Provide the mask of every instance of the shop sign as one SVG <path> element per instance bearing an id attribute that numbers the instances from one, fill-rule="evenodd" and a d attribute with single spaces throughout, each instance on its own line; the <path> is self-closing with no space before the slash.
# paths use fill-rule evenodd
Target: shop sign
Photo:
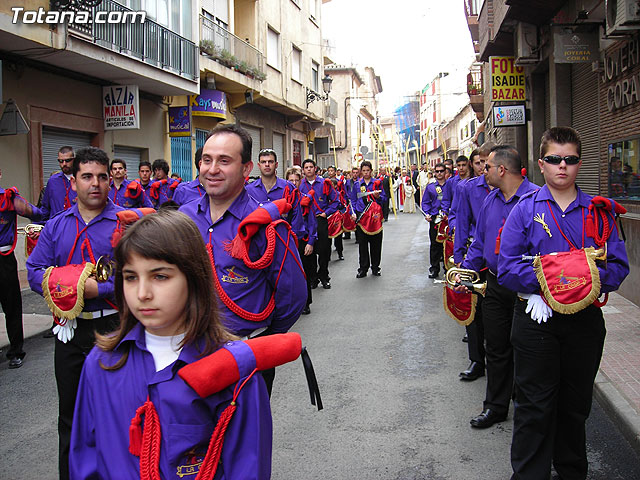
<path id="1" fill-rule="evenodd" d="M 604 84 L 608 84 L 606 92 L 607 105 L 609 112 L 640 102 L 640 75 L 636 67 L 640 64 L 640 36 L 626 40 L 618 49 L 605 53 L 604 70 L 602 80 Z M 631 74 L 629 72 L 635 68 L 635 73 Z"/>
<path id="2" fill-rule="evenodd" d="M 169 117 L 169 137 L 191 136 L 191 118 L 189 108 L 188 106 L 183 106 L 181 107 L 169 107 L 168 111 Z"/>
<path id="3" fill-rule="evenodd" d="M 502 106 L 493 106 L 493 127 L 503 127 L 524 125 L 526 124 L 525 105 L 502 105 Z"/>
<path id="4" fill-rule="evenodd" d="M 103 107 L 104 129 L 107 130 L 132 129 L 140 129 L 139 120 L 139 91 L 137 85 L 111 85 L 113 86 L 103 87 Z"/>
<path id="5" fill-rule="evenodd" d="M 554 33 L 554 59 L 555 63 L 590 63 L 599 60 L 599 38 L 597 32 L 589 33 L 577 33 L 561 31 Z"/>
<path id="6" fill-rule="evenodd" d="M 205 116 L 226 119 L 227 101 L 225 93 L 217 90 L 201 89 L 201 93 L 198 95 L 193 95 L 189 97 L 189 105 L 191 108 L 192 116 Z"/>
<path id="7" fill-rule="evenodd" d="M 526 97 L 524 68 L 515 65 L 515 57 L 493 56 L 489 59 L 491 74 L 491 101 L 525 101 Z"/>

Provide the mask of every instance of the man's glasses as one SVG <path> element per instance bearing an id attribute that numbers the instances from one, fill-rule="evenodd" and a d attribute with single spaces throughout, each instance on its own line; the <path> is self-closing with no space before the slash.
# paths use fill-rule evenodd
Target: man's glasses
<path id="1" fill-rule="evenodd" d="M 444 170 L 435 170 L 435 173 L 443 173 L 446 171 Z"/>
<path id="2" fill-rule="evenodd" d="M 543 160 L 548 163 L 554 165 L 558 165 L 564 160 L 567 165 L 577 165 L 580 160 L 580 156 L 571 155 L 563 157 L 559 155 L 550 155 L 543 157 Z"/>
<path id="3" fill-rule="evenodd" d="M 70 157 L 72 158 L 62 159 L 58 159 L 58 161 L 60 164 L 65 163 L 72 163 L 74 159 L 74 157 Z"/>

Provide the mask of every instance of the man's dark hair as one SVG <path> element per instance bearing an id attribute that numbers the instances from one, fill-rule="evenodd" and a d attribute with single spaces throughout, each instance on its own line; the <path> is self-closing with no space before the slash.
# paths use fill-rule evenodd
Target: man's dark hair
<path id="1" fill-rule="evenodd" d="M 453 166 L 453 162 L 454 163 L 452 159 L 450 158 L 448 158 L 442 162 L 446 165 L 448 165 Z"/>
<path id="2" fill-rule="evenodd" d="M 71 153 L 73 158 L 74 151 L 72 146 L 62 146 L 58 151 L 59 154 L 64 154 Z"/>
<path id="3" fill-rule="evenodd" d="M 106 152 L 96 147 L 90 146 L 78 150 L 75 154 L 72 169 L 72 174 L 75 176 L 79 170 L 81 164 L 86 164 L 92 162 L 105 166 L 108 171 L 109 167 L 109 158 Z"/>
<path id="4" fill-rule="evenodd" d="M 114 164 L 120 163 L 123 166 L 125 171 L 127 170 L 127 166 L 125 161 L 121 159 L 113 159 L 110 164 L 109 166 L 109 170 L 111 170 L 113 168 Z"/>
<path id="5" fill-rule="evenodd" d="M 365 167 L 369 167 L 372 171 L 373 170 L 371 161 L 365 160 L 362 163 L 361 161 L 360 167 L 361 169 Z"/>
<path id="6" fill-rule="evenodd" d="M 521 174 L 521 158 L 518 151 L 513 147 L 509 145 L 497 145 L 492 147 L 491 151 L 494 155 L 493 160 L 497 166 L 502 165 L 512 174 L 520 176 Z"/>
<path id="7" fill-rule="evenodd" d="M 207 137 L 207 140 L 213 136 L 220 134 L 234 134 L 238 136 L 242 143 L 241 159 L 243 164 L 249 163 L 251 161 L 252 145 L 252 138 L 246 130 L 237 124 L 219 124 L 211 131 Z"/>
<path id="8" fill-rule="evenodd" d="M 195 163 L 196 170 L 199 171 L 201 160 L 202 155 L 203 147 L 201 147 L 196 150 L 195 155 L 194 163 Z"/>
<path id="9" fill-rule="evenodd" d="M 163 159 L 156 159 L 153 163 L 152 167 L 152 171 L 154 172 L 158 169 L 160 169 L 164 171 L 167 176 L 169 173 L 169 166 L 167 162 Z"/>
<path id="10" fill-rule="evenodd" d="M 446 169 L 446 165 L 444 163 L 440 162 L 441 163 L 437 163 L 434 167 L 434 170 L 440 167 L 444 169 Z"/>
<path id="11" fill-rule="evenodd" d="M 302 162 L 302 166 L 304 169 L 304 166 L 308 163 L 310 163 L 314 165 L 315 168 L 317 166 L 315 161 L 309 157 Z"/>
<path id="12" fill-rule="evenodd" d="M 326 170 L 331 169 L 337 170 L 335 165 L 330 165 L 326 168 L 328 169 Z"/>
<path id="13" fill-rule="evenodd" d="M 259 151 L 258 157 L 258 161 L 264 156 L 273 156 L 275 162 L 279 161 L 278 160 L 276 152 L 273 149 L 269 148 L 264 148 Z"/>
<path id="14" fill-rule="evenodd" d="M 456 164 L 463 162 L 467 162 L 470 160 L 465 155 L 461 155 L 456 158 Z"/>
<path id="15" fill-rule="evenodd" d="M 569 127 L 555 127 L 545 131 L 542 136 L 540 147 L 540 159 L 544 158 L 548 150 L 549 143 L 555 143 L 559 145 L 570 144 L 574 144 L 577 149 L 578 156 L 581 156 L 581 141 L 580 136 L 577 131 Z"/>
<path id="16" fill-rule="evenodd" d="M 150 162 L 145 160 L 141 161 L 140 161 L 138 170 L 139 172 L 141 168 L 147 166 L 145 167 L 149 167 L 150 170 L 152 170 L 152 166 Z"/>

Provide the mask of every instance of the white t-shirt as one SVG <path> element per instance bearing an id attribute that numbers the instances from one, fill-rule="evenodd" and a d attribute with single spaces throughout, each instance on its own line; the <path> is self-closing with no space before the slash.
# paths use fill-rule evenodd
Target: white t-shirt
<path id="1" fill-rule="evenodd" d="M 182 349 L 179 345 L 182 340 L 184 339 L 185 333 L 172 336 L 160 336 L 154 335 L 145 330 L 145 336 L 146 346 L 149 352 L 153 355 L 156 371 L 157 373 L 173 363 L 177 360 Z"/>

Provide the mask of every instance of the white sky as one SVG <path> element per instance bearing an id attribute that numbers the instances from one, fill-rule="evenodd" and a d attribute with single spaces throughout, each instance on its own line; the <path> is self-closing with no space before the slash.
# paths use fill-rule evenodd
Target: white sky
<path id="1" fill-rule="evenodd" d="M 329 39 L 335 50 L 327 52 L 329 57 L 337 63 L 357 66 L 362 69 L 367 66 L 372 67 L 381 78 L 383 93 L 378 97 L 380 114 L 387 115 L 407 101 L 403 96 L 412 94 L 421 89 L 440 72 L 449 72 L 456 84 L 455 91 L 466 91 L 466 77 L 469 66 L 475 59 L 470 35 L 466 22 L 463 0 L 332 0 L 322 6 L 322 25 L 324 38 Z M 468 98 L 464 95 L 449 95 L 443 99 L 452 98 L 457 104 L 462 97 L 464 104 Z"/>

